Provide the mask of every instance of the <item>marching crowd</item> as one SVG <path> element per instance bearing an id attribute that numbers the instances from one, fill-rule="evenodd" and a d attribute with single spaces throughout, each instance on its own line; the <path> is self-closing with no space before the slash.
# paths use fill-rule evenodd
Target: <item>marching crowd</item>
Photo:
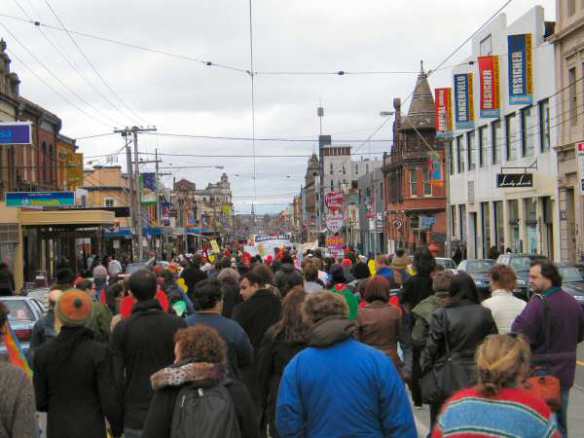
<path id="1" fill-rule="evenodd" d="M 528 274 L 534 294 L 528 304 L 513 295 L 517 279 L 511 267 L 496 265 L 490 273 L 492 295 L 482 302 L 473 279 L 465 273 L 441 269 L 428 249 L 422 248 L 410 259 L 403 251 L 369 260 L 349 252 L 340 260 L 325 259 L 317 249 L 299 257 L 284 249 L 266 259 L 227 254 L 211 263 L 200 255 L 165 264 L 157 263 L 126 276 L 115 258 L 77 275 L 63 265 L 48 295 L 49 311 L 34 327 L 27 358 L 33 371 L 32 382 L 22 370 L 0 361 L 0 438 L 25 438 L 38 436 L 37 411 L 48 413 L 46 430 L 48 438 L 163 437 L 418 437 L 413 411 L 429 405 L 432 437 L 495 436 L 547 437 L 568 436 L 566 413 L 575 372 L 577 344 L 584 339 L 584 313 L 573 297 L 561 289 L 561 278 L 554 264 L 537 261 Z M 8 324 L 8 309 L 0 303 L 0 328 Z"/>

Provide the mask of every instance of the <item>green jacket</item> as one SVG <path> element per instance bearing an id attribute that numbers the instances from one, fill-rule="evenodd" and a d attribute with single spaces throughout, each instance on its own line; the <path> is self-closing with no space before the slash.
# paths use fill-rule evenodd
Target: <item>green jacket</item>
<path id="1" fill-rule="evenodd" d="M 112 320 L 112 314 L 109 308 L 101 302 L 93 302 L 92 316 L 87 323 L 86 327 L 92 330 L 95 334 L 95 339 L 101 342 L 109 342 L 111 322 Z"/>
<path id="2" fill-rule="evenodd" d="M 422 300 L 412 311 L 413 316 L 414 314 L 414 325 L 412 331 L 411 338 L 413 345 L 417 348 L 421 348 L 425 345 L 426 339 L 429 333 L 429 329 L 432 313 L 441 306 L 440 299 L 434 294 Z"/>
<path id="3" fill-rule="evenodd" d="M 353 290 L 344 284 L 336 284 L 330 291 L 337 294 L 343 296 L 349 308 L 349 320 L 354 320 L 357 318 L 359 306 L 359 300 L 354 294 Z"/>

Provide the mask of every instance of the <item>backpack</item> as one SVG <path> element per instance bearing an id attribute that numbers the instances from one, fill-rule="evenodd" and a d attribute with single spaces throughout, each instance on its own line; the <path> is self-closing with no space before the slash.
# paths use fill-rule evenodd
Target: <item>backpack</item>
<path id="1" fill-rule="evenodd" d="M 203 388 L 187 385 L 180 389 L 174 408 L 171 426 L 170 438 L 192 438 L 196 437 L 207 438 L 241 438 L 240 429 L 233 401 L 226 387 L 227 379 L 225 381 L 209 388 Z"/>

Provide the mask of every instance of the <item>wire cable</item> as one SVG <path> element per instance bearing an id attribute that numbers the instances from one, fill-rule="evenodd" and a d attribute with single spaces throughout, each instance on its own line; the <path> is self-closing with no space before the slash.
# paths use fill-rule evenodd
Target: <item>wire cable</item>
<path id="1" fill-rule="evenodd" d="M 143 135 L 158 135 L 164 137 L 177 137 L 199 139 L 214 140 L 237 141 L 252 141 L 287 142 L 314 143 L 318 141 L 317 139 L 303 138 L 268 137 L 261 138 L 226 136 L 215 136 L 191 134 L 170 133 L 162 132 L 158 132 L 154 133 L 144 132 Z M 387 139 L 340 139 L 338 140 L 333 140 L 333 144 L 346 143 L 370 142 L 383 143 L 390 142 L 393 140 Z"/>
<path id="2" fill-rule="evenodd" d="M 103 84 L 120 103 L 125 107 L 128 114 L 138 122 L 143 121 L 142 117 L 133 110 L 119 95 L 100 73 L 94 64 L 89 58 L 70 32 L 68 30 L 59 16 L 50 4 L 48 0 L 43 0 L 53 15 L 61 26 L 66 32 L 69 38 L 93 71 Z M 119 111 L 122 112 L 119 106 L 109 99 L 107 99 L 110 104 Z"/>
<path id="3" fill-rule="evenodd" d="M 256 172 L 256 161 L 255 154 L 256 156 L 255 133 L 255 78 L 254 63 L 253 40 L 253 15 L 252 0 L 249 0 L 249 34 L 250 56 L 250 62 L 251 108 L 252 136 L 252 150 L 253 158 L 252 162 L 253 170 L 253 183 L 254 195 L 257 195 Z"/>

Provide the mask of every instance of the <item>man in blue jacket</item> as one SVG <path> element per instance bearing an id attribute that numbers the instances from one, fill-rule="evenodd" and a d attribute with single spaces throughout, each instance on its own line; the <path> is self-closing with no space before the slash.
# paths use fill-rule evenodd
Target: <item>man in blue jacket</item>
<path id="1" fill-rule="evenodd" d="M 329 292 L 320 292 L 308 296 L 302 308 L 303 317 L 311 326 L 308 348 L 296 355 L 286 368 L 280 386 L 276 412 L 277 429 L 280 437 L 338 438 L 352 436 L 375 438 L 387 437 L 416 438 L 417 434 L 409 401 L 402 381 L 390 359 L 379 351 L 355 340 L 353 334 L 356 328 L 355 323 L 348 319 L 348 308 L 343 298 Z"/>

